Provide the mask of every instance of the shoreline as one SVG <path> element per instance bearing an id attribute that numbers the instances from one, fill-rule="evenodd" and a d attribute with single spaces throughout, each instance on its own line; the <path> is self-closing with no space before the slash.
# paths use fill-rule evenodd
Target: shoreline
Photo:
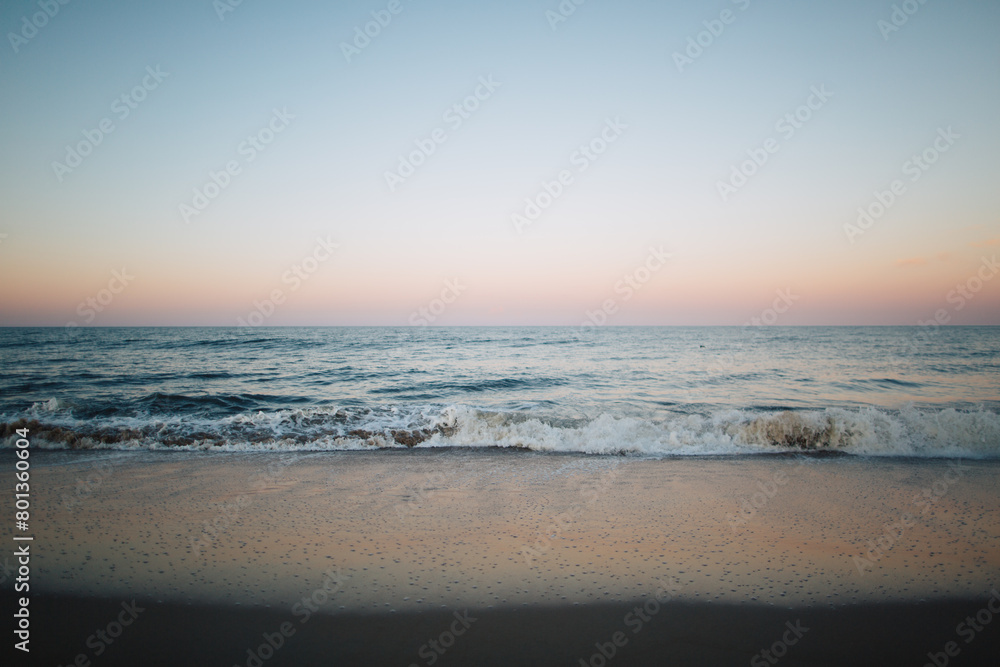
<path id="1" fill-rule="evenodd" d="M 582 458 L 600 460 L 653 461 L 742 461 L 794 460 L 798 459 L 860 461 L 935 465 L 952 461 L 1000 464 L 1000 458 L 944 455 L 937 456 L 863 454 L 828 449 L 760 452 L 704 453 L 681 453 L 651 454 L 631 452 L 604 453 L 580 451 L 536 450 L 525 447 L 491 445 L 487 446 L 457 445 L 434 446 L 421 444 L 414 446 L 397 445 L 386 447 L 371 446 L 363 449 L 228 449 L 219 448 L 199 449 L 170 448 L 150 449 L 134 447 L 112 448 L 68 448 L 43 441 L 31 443 L 33 455 L 48 456 L 68 455 L 82 458 L 105 455 L 123 455 L 159 457 L 204 457 L 279 456 L 368 455 L 427 456 L 455 454 L 466 454 Z M 15 450 L 12 446 L 0 447 L 0 457 Z"/>

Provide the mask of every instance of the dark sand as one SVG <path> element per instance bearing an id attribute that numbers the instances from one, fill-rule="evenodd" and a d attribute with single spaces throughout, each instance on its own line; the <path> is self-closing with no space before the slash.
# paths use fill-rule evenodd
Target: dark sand
<path id="1" fill-rule="evenodd" d="M 285 623 L 289 636 L 261 665 L 362 664 L 604 664 L 597 645 L 620 640 L 608 664 L 771 665 L 760 653 L 777 645 L 782 665 L 923 664 L 954 640 L 952 665 L 1000 664 L 1000 618 L 970 636 L 958 624 L 985 609 L 1000 580 L 1000 499 L 995 487 L 999 463 L 840 458 L 735 457 L 661 460 L 502 452 L 414 450 L 304 454 L 185 454 L 34 452 L 32 598 L 33 664 L 70 664 L 80 653 L 94 665 L 129 664 L 248 665 L 248 654 Z M 144 609 L 111 645 L 87 638 L 114 621 L 133 598 Z M 449 644 L 449 627 L 464 630 L 441 655 L 424 646 L 433 638 Z M 2 586 L 7 610 L 14 606 L 10 581 Z M 795 624 L 809 629 L 798 638 L 788 633 Z M 475 618 L 466 631 L 455 615 Z M 303 599 L 317 609 L 305 617 Z M 886 526 L 897 526 L 889 544 Z M 856 558 L 870 559 L 861 572 Z M 645 619 L 634 610 L 646 603 Z"/>
<path id="2" fill-rule="evenodd" d="M 985 599 L 912 604 L 859 605 L 835 609 L 814 607 L 793 610 L 732 605 L 676 602 L 665 606 L 635 635 L 622 622 L 635 605 L 603 604 L 580 607 L 533 607 L 520 610 L 473 611 L 474 624 L 433 665 L 556 665 L 577 666 L 597 653 L 596 642 L 609 643 L 614 632 L 623 630 L 628 638 L 607 665 L 744 665 L 787 632 L 787 621 L 809 628 L 777 665 L 857 666 L 924 665 L 928 652 L 941 652 L 949 641 L 957 641 L 961 652 L 948 664 L 996 666 L 1000 657 L 1000 627 L 988 626 L 968 645 L 954 632 L 956 624 L 985 606 Z M 452 611 L 370 615 L 351 614 L 315 616 L 303 624 L 286 612 L 215 606 L 151 603 L 99 658 L 86 645 L 87 638 L 121 611 L 120 601 L 37 596 L 32 602 L 38 640 L 29 661 L 15 664 L 69 665 L 78 653 L 86 653 L 94 666 L 248 665 L 248 648 L 256 649 L 285 622 L 296 630 L 263 665 L 317 666 L 334 665 L 428 665 L 418 651 L 432 638 L 438 638 L 454 619 Z"/>

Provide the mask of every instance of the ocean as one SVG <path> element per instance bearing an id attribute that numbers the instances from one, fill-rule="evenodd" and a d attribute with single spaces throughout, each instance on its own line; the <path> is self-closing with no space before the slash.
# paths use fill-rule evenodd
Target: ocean
<path id="1" fill-rule="evenodd" d="M 6 447 L 13 447 L 14 429 L 30 424 L 33 447 L 82 450 L 289 451 L 371 450 L 385 448 L 516 448 L 535 451 L 649 457 L 750 455 L 810 451 L 866 456 L 1000 459 L 1000 332 L 996 327 L 623 327 L 45 328 L 0 328 L 0 430 Z"/>

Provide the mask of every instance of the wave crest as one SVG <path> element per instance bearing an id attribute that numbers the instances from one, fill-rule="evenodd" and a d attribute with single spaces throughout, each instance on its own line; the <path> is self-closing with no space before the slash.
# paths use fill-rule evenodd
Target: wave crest
<path id="1" fill-rule="evenodd" d="M 0 436 L 5 447 L 12 447 L 17 428 L 29 428 L 33 442 L 50 448 L 244 451 L 295 450 L 311 451 L 419 447 L 499 447 L 545 452 L 574 452 L 602 455 L 668 456 L 822 452 L 877 456 L 1000 458 L 1000 415 L 985 410 L 975 411 L 909 409 L 890 411 L 873 408 L 788 411 L 722 410 L 707 414 L 673 414 L 655 419 L 605 414 L 592 418 L 562 418 L 532 410 L 512 411 L 486 410 L 460 405 L 325 406 L 239 413 L 225 417 L 140 414 L 76 418 L 70 404 L 51 401 L 35 405 L 18 416 L 0 416 Z"/>

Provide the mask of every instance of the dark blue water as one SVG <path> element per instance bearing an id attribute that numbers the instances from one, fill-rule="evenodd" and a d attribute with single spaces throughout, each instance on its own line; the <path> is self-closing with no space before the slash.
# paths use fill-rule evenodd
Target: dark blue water
<path id="1" fill-rule="evenodd" d="M 16 424 L 31 423 L 36 439 L 52 446 L 79 448 L 291 449 L 351 449 L 394 446 L 505 446 L 537 450 L 668 455 L 820 449 L 860 454 L 1000 457 L 1000 330 L 993 327 L 701 327 L 511 328 L 252 328 L 0 329 L 0 422 L 8 433 Z"/>

